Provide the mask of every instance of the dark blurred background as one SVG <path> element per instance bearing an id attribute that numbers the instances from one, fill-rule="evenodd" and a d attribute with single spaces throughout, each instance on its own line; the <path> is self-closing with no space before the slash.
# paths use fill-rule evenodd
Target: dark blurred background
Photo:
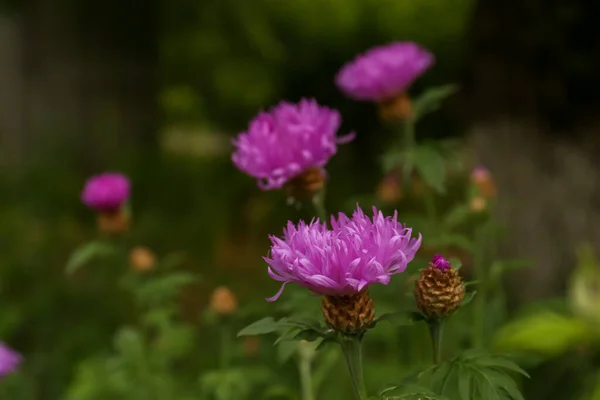
<path id="1" fill-rule="evenodd" d="M 63 268 L 72 249 L 95 235 L 94 216 L 80 204 L 79 194 L 87 176 L 106 170 L 121 170 L 133 179 L 132 205 L 136 229 L 131 243 L 147 245 L 160 254 L 176 251 L 186 254 L 186 266 L 204 277 L 183 299 L 187 316 L 195 322 L 214 285 L 225 284 L 233 288 L 241 301 L 271 295 L 275 285 L 268 283 L 261 257 L 268 245 L 267 234 L 280 232 L 282 221 L 297 215 L 280 194 L 260 192 L 253 180 L 237 171 L 230 162 L 230 138 L 244 129 L 252 115 L 281 101 L 312 97 L 343 112 L 343 132 L 357 131 L 357 140 L 341 149 L 328 168 L 333 177 L 329 208 L 347 210 L 348 198 L 373 191 L 382 177 L 377 159 L 383 144 L 374 105 L 349 101 L 336 88 L 332 79 L 341 65 L 369 47 L 395 40 L 415 40 L 436 54 L 436 66 L 417 81 L 410 91 L 418 93 L 428 86 L 456 82 L 462 89 L 444 108 L 419 126 L 419 138 L 464 137 L 478 159 L 490 168 L 500 189 L 497 216 L 510 231 L 501 248 L 506 256 L 531 258 L 535 265 L 511 284 L 514 304 L 563 291 L 576 244 L 587 239 L 600 248 L 600 173 L 598 161 L 600 117 L 600 30 L 597 26 L 600 4 L 594 1 L 472 0 L 294 0 L 200 0 L 143 1 L 2 0 L 0 18 L 0 336 L 28 354 L 35 379 L 31 381 L 49 399 L 58 398 L 73 373 L 73 363 L 90 355 L 126 316 L 108 287 L 82 278 L 65 278 Z M 110 305 L 97 303 L 98 297 L 106 296 Z"/>

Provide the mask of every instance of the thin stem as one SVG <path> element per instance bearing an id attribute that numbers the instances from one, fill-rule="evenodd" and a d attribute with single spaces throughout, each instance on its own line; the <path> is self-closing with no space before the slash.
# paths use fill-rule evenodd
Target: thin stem
<path id="1" fill-rule="evenodd" d="M 325 205 L 325 187 L 319 191 L 313 198 L 313 204 L 318 218 L 323 222 L 327 222 L 328 214 Z"/>
<path id="2" fill-rule="evenodd" d="M 231 364 L 232 354 L 232 338 L 230 326 L 228 321 L 222 321 L 220 328 L 220 343 L 221 347 L 220 352 L 220 365 L 221 369 L 225 369 L 229 368 Z"/>
<path id="3" fill-rule="evenodd" d="M 407 156 L 405 162 L 403 166 L 403 171 L 404 181 L 408 183 L 410 179 L 413 167 L 412 155 L 412 151 L 416 143 L 415 134 L 415 119 L 410 118 L 404 122 L 403 127 L 403 142 L 404 152 Z"/>
<path id="4" fill-rule="evenodd" d="M 443 334 L 443 326 L 445 320 L 441 319 L 434 320 L 428 321 L 428 324 L 431 338 L 433 353 L 433 361 L 437 366 L 441 361 L 441 353 Z"/>
<path id="5" fill-rule="evenodd" d="M 353 387 L 353 390 L 356 400 L 366 400 L 368 397 L 364 381 L 362 361 L 362 341 L 361 337 L 354 335 L 343 335 L 340 339 L 340 343 L 350 375 Z"/>
<path id="6" fill-rule="evenodd" d="M 299 345 L 299 352 L 298 365 L 300 377 L 302 400 L 315 400 L 314 394 L 311 365 L 313 357 L 313 351 L 306 343 L 300 342 Z"/>
<path id="7" fill-rule="evenodd" d="M 486 249 L 486 240 L 485 236 L 487 230 L 485 225 L 476 229 L 475 234 L 474 262 L 475 280 L 480 283 L 479 290 L 475 297 L 474 312 L 474 347 L 478 349 L 483 347 L 485 339 L 485 329 L 486 309 L 485 305 L 487 297 L 487 279 L 484 265 Z"/>

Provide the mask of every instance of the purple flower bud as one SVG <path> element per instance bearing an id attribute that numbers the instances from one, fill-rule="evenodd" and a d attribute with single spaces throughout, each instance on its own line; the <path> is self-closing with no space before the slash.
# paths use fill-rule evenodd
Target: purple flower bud
<path id="1" fill-rule="evenodd" d="M 432 66 L 435 60 L 433 55 L 415 43 L 411 42 L 396 42 L 389 44 L 372 48 L 365 53 L 357 56 L 354 60 L 344 65 L 335 78 L 337 86 L 349 97 L 356 100 L 380 102 L 393 98 L 406 91 L 411 84 L 422 74 Z"/>
<path id="2" fill-rule="evenodd" d="M 451 268 L 451 263 L 447 260 L 441 255 L 437 254 L 432 257 L 431 264 L 432 265 L 436 268 L 442 271 L 443 271 L 447 270 Z"/>
<path id="3" fill-rule="evenodd" d="M 81 195 L 81 199 L 84 204 L 94 210 L 100 212 L 107 212 L 116 211 L 122 207 L 128 199 L 130 194 L 130 184 L 129 180 L 125 175 L 118 173 L 105 173 L 91 177 L 87 181 Z"/>
<path id="4" fill-rule="evenodd" d="M 4 344 L 0 342 L 0 379 L 11 373 L 15 372 L 21 363 L 22 361 L 22 356 Z"/>

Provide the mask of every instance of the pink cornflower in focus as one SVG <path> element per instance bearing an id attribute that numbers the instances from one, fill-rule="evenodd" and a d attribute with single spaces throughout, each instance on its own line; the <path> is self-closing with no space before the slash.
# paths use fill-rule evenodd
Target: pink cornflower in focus
<path id="1" fill-rule="evenodd" d="M 388 284 L 392 275 L 403 272 L 414 257 L 421 243 L 421 235 L 412 238 L 412 229 L 397 221 L 397 213 L 392 217 L 386 217 L 374 207 L 372 217 L 367 217 L 358 206 L 350 218 L 340 212 L 337 218 L 331 217 L 331 229 L 317 220 L 307 224 L 301 220 L 296 227 L 291 221 L 284 230 L 283 238 L 271 236 L 272 247 L 269 256 L 264 259 L 269 264 L 268 273 L 272 278 L 283 283 L 278 293 L 267 301 L 274 301 L 280 296 L 287 283 L 294 282 L 307 288 L 317 294 L 327 296 L 351 296 L 361 292 L 374 283 Z"/>
<path id="2" fill-rule="evenodd" d="M 338 111 L 320 105 L 313 99 L 303 99 L 297 104 L 282 102 L 266 112 L 261 112 L 250 121 L 247 131 L 241 133 L 233 141 L 235 149 L 231 159 L 237 168 L 256 179 L 260 188 L 264 190 L 281 189 L 284 185 L 308 172 L 317 172 L 318 178 L 324 180 L 325 176 L 323 169 L 329 160 L 337 151 L 337 144 L 352 140 L 353 134 L 338 138 L 337 133 L 342 119 Z"/>
<path id="3" fill-rule="evenodd" d="M 363 54 L 358 55 L 355 59 L 344 65 L 338 73 L 335 79 L 337 86 L 349 97 L 355 100 L 364 101 L 383 102 L 392 99 L 405 92 L 416 79 L 433 65 L 435 58 L 430 52 L 413 42 L 395 42 L 390 44 L 374 47 Z"/>

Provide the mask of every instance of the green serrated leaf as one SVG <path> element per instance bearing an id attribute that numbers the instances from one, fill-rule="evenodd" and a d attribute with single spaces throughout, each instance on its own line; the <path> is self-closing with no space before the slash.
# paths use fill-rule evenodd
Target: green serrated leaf
<path id="1" fill-rule="evenodd" d="M 417 120 L 434 111 L 440 108 L 443 101 L 448 97 L 458 91 L 459 87 L 454 84 L 448 84 L 432 88 L 431 88 L 412 101 L 414 119 Z"/>
<path id="2" fill-rule="evenodd" d="M 458 393 L 461 400 L 472 400 L 472 375 L 469 369 L 459 364 L 459 370 Z"/>
<path id="3" fill-rule="evenodd" d="M 528 378 L 530 377 L 528 373 L 514 362 L 506 358 L 498 356 L 493 356 L 489 355 L 487 356 L 483 356 L 476 359 L 476 364 L 486 367 L 493 368 L 515 372 Z"/>
<path id="4" fill-rule="evenodd" d="M 68 275 L 73 273 L 87 263 L 97 258 L 109 256 L 116 253 L 116 248 L 109 243 L 98 241 L 93 241 L 83 245 L 75 250 L 70 257 L 67 263 L 65 271 Z"/>
<path id="5" fill-rule="evenodd" d="M 477 291 L 466 292 L 464 299 L 461 303 L 461 307 L 463 307 L 470 303 L 473 299 Z"/>
<path id="6" fill-rule="evenodd" d="M 244 328 L 239 332 L 238 331 L 237 337 L 246 336 L 253 336 L 267 334 L 277 331 L 280 327 L 279 323 L 271 317 L 266 317 L 253 323 Z"/>
<path id="7" fill-rule="evenodd" d="M 416 384 L 406 383 L 396 385 L 381 391 L 379 399 L 384 400 L 448 400 L 448 397 L 440 395 L 429 389 Z"/>
<path id="8" fill-rule="evenodd" d="M 436 190 L 442 194 L 445 190 L 444 184 L 446 172 L 445 169 L 445 162 L 443 156 L 434 148 L 430 146 L 422 145 L 412 149 L 411 158 L 417 171 L 418 171 L 424 181 Z"/>

